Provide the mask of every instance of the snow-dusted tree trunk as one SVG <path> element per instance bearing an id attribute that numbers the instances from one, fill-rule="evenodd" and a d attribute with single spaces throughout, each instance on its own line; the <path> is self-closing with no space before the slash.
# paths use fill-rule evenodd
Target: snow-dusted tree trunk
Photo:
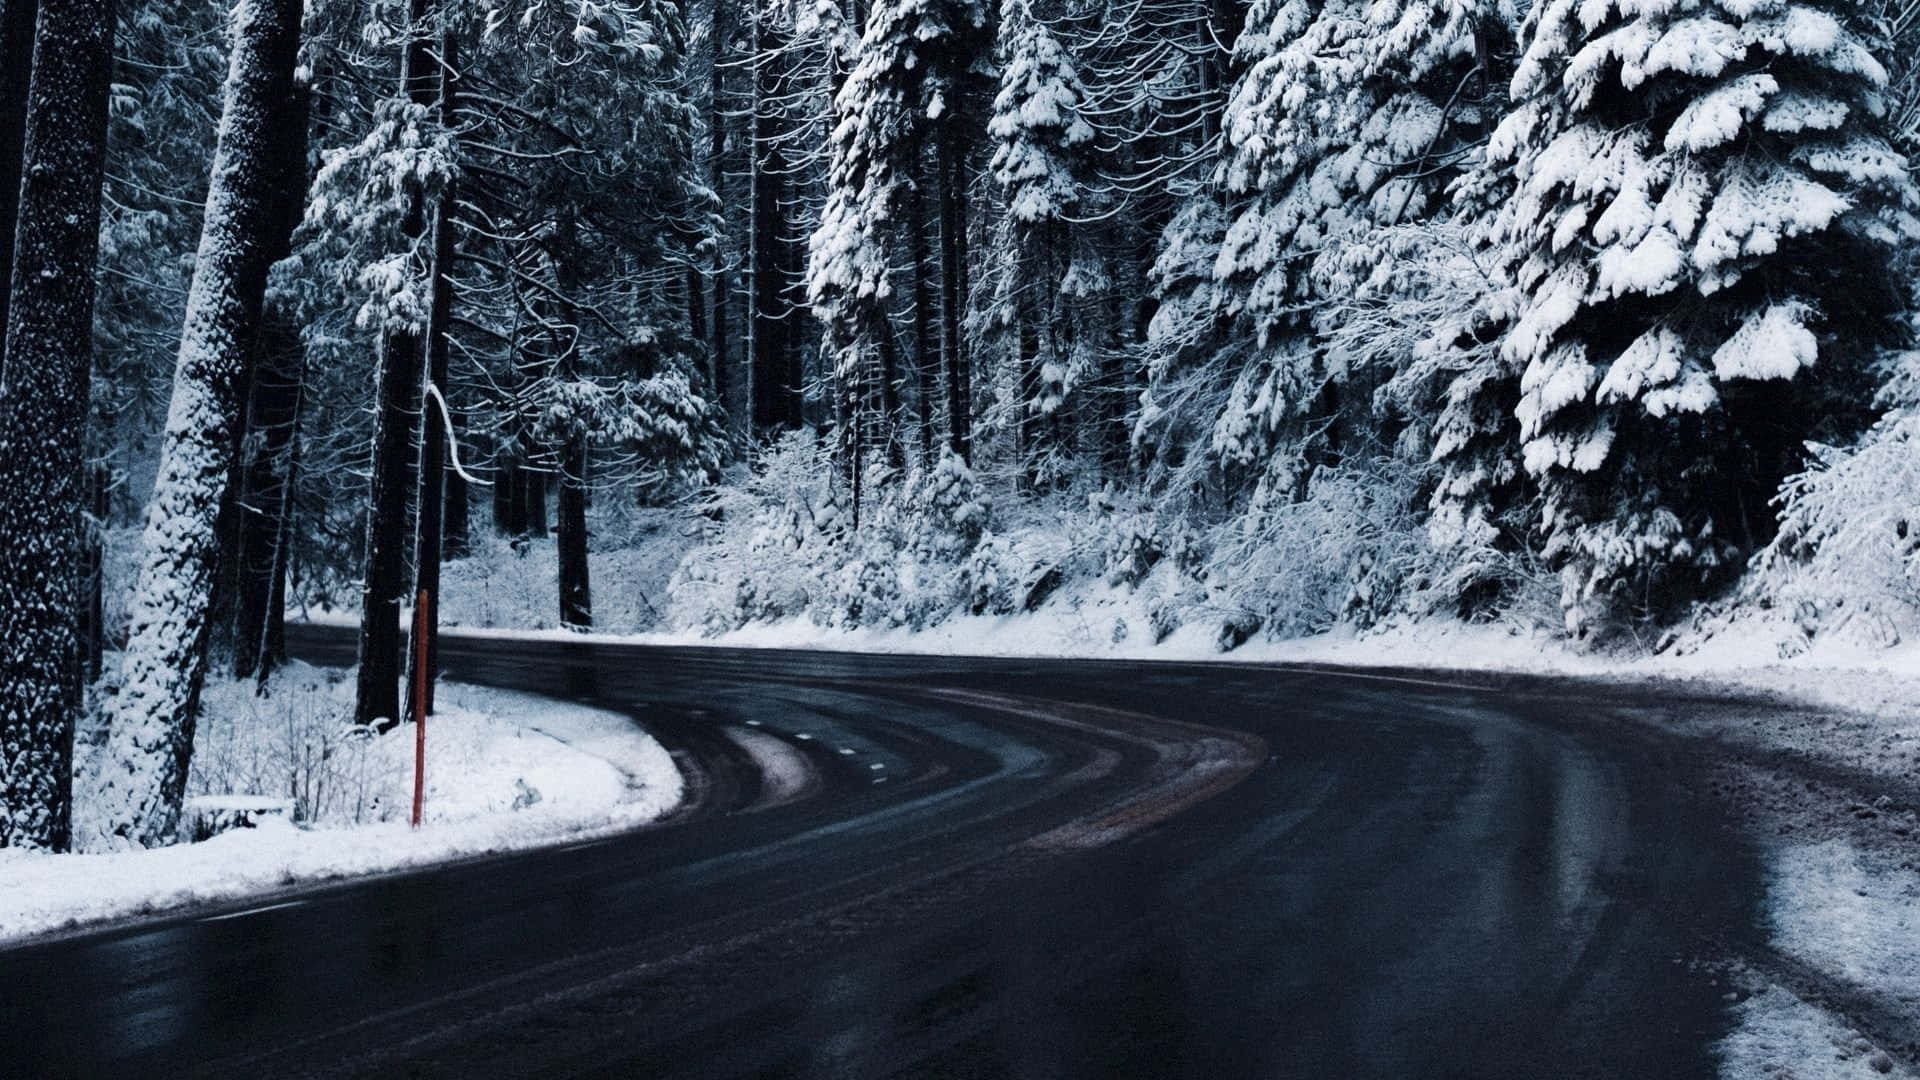
<path id="1" fill-rule="evenodd" d="M 6 325 L 8 300 L 4 283 L 10 281 L 25 125 L 37 0 L 0 0 L 0 87 L 0 333 Z"/>
<path id="2" fill-rule="evenodd" d="M 0 367 L 0 534 L 8 548 L 0 564 L 0 653 L 6 657 L 6 678 L 0 681 L 0 846 L 64 848 L 69 840 L 72 735 L 81 700 L 78 624 L 82 616 L 85 556 L 83 439 L 89 392 L 94 281 L 113 21 L 112 0 L 47 0 L 40 9 L 34 44 L 35 61 L 28 97 L 5 350 L 10 360 Z"/>
<path id="3" fill-rule="evenodd" d="M 100 846 L 159 845 L 173 839 L 192 748 L 194 721 L 207 660 L 209 600 L 219 545 L 216 523 L 232 470 L 234 441 L 270 263 L 276 248 L 272 228 L 280 202 L 275 137 L 294 103 L 294 69 L 301 13 L 300 0 L 239 0 L 232 14 L 230 63 L 203 227 L 178 355 L 170 409 L 154 491 L 149 501 L 121 690 L 110 706 L 108 745 L 102 765 L 98 835 L 87 839 Z"/>

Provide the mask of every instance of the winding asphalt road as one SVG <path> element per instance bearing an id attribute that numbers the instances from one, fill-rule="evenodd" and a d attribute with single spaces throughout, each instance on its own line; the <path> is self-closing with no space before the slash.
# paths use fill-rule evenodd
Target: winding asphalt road
<path id="1" fill-rule="evenodd" d="M 298 893 L 285 907 L 237 904 L 0 950 L 0 1076 L 771 1077 L 1680 1077 L 1713 1075 L 1712 1043 L 1727 1032 L 1726 989 L 1705 959 L 1756 925 L 1756 861 L 1702 793 L 1700 751 L 1619 723 L 1618 714 L 1655 700 L 1573 684 L 1455 685 L 1423 675 L 1230 665 L 981 660 L 446 638 L 447 677 L 569 698 L 631 713 L 657 731 L 693 780 L 689 807 L 661 826 L 586 845 L 478 860 Z M 763 783 L 740 728 L 785 741 L 810 764 L 805 785 Z M 319 662 L 351 660 L 345 632 L 297 627 L 295 651 Z"/>

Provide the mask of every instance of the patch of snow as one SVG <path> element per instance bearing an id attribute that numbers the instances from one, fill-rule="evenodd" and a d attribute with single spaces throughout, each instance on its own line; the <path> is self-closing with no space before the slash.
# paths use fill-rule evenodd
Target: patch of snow
<path id="1" fill-rule="evenodd" d="M 198 843 L 149 850 L 60 855 L 0 849 L 0 941 L 114 919 L 274 892 L 285 888 L 618 832 L 652 822 L 680 802 L 684 781 L 665 749 L 628 717 L 572 704 L 491 689 L 444 683 L 427 729 L 428 781 L 423 828 L 413 831 L 404 820 L 411 798 L 414 728 L 405 724 L 384 735 L 358 737 L 354 772 L 329 775 L 326 782 L 357 784 L 351 798 L 324 799 L 301 792 L 302 824 L 271 817 Z M 287 737 L 298 709 L 321 709 L 339 685 L 336 677 L 305 668 L 277 681 L 276 696 L 259 700 L 258 712 L 235 713 L 233 703 L 252 696 L 229 686 L 210 687 L 206 728 L 199 746 L 210 767 L 224 763 L 236 779 L 247 775 L 235 762 L 268 756 L 275 739 Z M 213 794 L 211 801 L 235 806 L 285 801 L 262 791 Z M 309 693 L 300 692 L 298 678 L 316 678 Z M 277 774 L 268 769 L 251 774 L 262 783 Z"/>
<path id="2" fill-rule="evenodd" d="M 792 802 L 812 787 L 817 779 L 816 771 L 802 752 L 785 740 L 758 730 L 737 726 L 729 726 L 723 729 L 725 736 L 752 757 L 761 777 L 761 793 L 753 808 L 764 809 Z"/>
<path id="3" fill-rule="evenodd" d="M 1839 838 L 1817 843 L 1790 846 L 1769 856 L 1769 914 L 1774 942 L 1783 952 L 1854 984 L 1872 988 L 1920 1010 L 1920 876 L 1908 861 L 1904 866 Z"/>
<path id="4" fill-rule="evenodd" d="M 1719 1043 L 1720 1075 L 1728 1080 L 1871 1080 L 1878 1077 L 1912 1080 L 1915 1073 L 1901 1066 L 1859 1034 L 1827 1012 L 1776 986 L 1770 987 L 1735 1006 L 1736 1030 Z"/>

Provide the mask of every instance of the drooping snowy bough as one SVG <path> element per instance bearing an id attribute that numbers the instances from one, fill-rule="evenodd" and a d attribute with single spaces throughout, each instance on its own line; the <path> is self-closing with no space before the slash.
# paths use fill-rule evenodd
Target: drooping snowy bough
<path id="1" fill-rule="evenodd" d="M 1901 298 L 1883 270 L 1897 245 L 1920 237 L 1913 185 L 1884 127 L 1886 70 L 1873 55 L 1870 20 L 1857 4 L 1783 0 L 1650 1 L 1547 0 L 1530 12 L 1514 94 L 1519 104 L 1494 133 L 1488 156 L 1513 168 L 1517 190 L 1496 224 L 1526 298 L 1502 344 L 1519 377 L 1518 417 L 1525 468 L 1541 490 L 1547 558 L 1560 567 L 1568 631 L 1582 634 L 1623 609 L 1683 602 L 1729 574 L 1770 532 L 1769 498 L 1801 459 L 1803 443 L 1859 430 L 1877 356 L 1899 339 Z"/>

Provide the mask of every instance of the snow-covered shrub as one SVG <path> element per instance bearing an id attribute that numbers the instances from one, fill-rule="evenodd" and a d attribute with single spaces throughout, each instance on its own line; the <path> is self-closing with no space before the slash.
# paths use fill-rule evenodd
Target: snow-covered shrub
<path id="1" fill-rule="evenodd" d="M 1781 532 L 1755 560 L 1750 596 L 1765 606 L 1789 610 L 1804 636 L 1839 635 L 1873 646 L 1891 646 L 1920 631 L 1920 411 L 1902 409 L 1887 417 L 1853 448 L 1816 447 L 1810 468 L 1787 479 L 1780 496 Z"/>
<path id="2" fill-rule="evenodd" d="M 1007 537 L 990 535 L 983 538 L 970 554 L 960 570 L 958 583 L 966 610 L 973 615 L 1009 615 L 1020 609 L 1023 569 L 1019 555 Z"/>
<path id="3" fill-rule="evenodd" d="M 822 589 L 825 575 L 842 559 L 847 517 L 830 485 L 830 451 L 810 429 L 787 434 L 763 450 L 742 482 L 715 487 L 704 509 L 710 524 L 705 542 L 692 549 L 678 567 L 669 586 L 668 624 L 716 635 L 754 622 L 783 620 L 806 613 Z"/>
<path id="4" fill-rule="evenodd" d="M 1245 640 L 1247 619 L 1256 620 L 1270 637 L 1288 637 L 1323 632 L 1341 621 L 1367 627 L 1398 608 L 1406 582 L 1427 549 L 1424 524 L 1417 512 L 1425 469 L 1389 457 L 1314 469 L 1303 497 L 1294 497 L 1290 475 L 1284 484 L 1263 484 L 1246 512 L 1220 529 L 1209 570 L 1210 593 L 1227 614 L 1227 636 Z"/>
<path id="5" fill-rule="evenodd" d="M 191 796 L 247 795 L 293 799 L 295 822 L 358 823 L 391 820 L 406 809 L 382 794 L 392 787 L 394 778 L 384 775 L 371 751 L 374 733 L 351 724 L 351 703 L 339 673 L 295 664 L 274 674 L 266 695 L 258 695 L 252 682 L 210 680 L 203 698 L 187 792 Z"/>

